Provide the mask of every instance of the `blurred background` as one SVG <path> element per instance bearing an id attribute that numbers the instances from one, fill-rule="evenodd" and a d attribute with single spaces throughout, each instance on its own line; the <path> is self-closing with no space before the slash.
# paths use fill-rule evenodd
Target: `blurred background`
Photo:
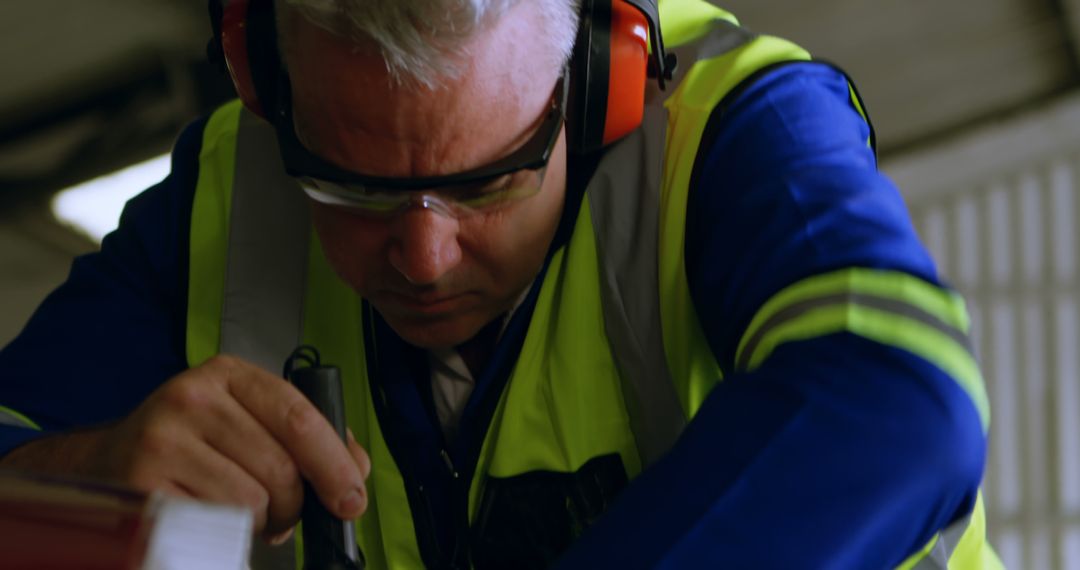
<path id="1" fill-rule="evenodd" d="M 946 276 L 970 300 L 976 349 L 986 374 L 994 412 L 986 489 L 991 537 L 1009 569 L 1080 569 L 1080 304 L 1077 269 L 1080 246 L 1080 0 L 819 0 L 813 1 L 735 0 L 721 3 L 755 31 L 788 37 L 847 70 L 856 79 L 877 128 L 883 169 L 898 183 L 910 206 L 915 224 Z M 114 227 L 124 200 L 162 177 L 169 167 L 162 157 L 184 124 L 232 95 L 227 80 L 203 61 L 209 29 L 203 0 L 1 0 L 0 5 L 0 171 L 0 346 L 15 336 L 42 298 L 65 277 L 71 257 L 94 250 L 102 234 Z"/>

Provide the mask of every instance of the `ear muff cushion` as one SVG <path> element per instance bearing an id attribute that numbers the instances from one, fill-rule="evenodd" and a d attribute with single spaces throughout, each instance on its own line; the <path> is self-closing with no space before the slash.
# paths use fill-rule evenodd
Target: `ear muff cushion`
<path id="1" fill-rule="evenodd" d="M 224 8 L 221 25 L 221 38 L 222 50 L 229 72 L 238 95 L 245 106 L 250 110 L 260 116 L 265 116 L 259 101 L 252 77 L 248 51 L 247 20 L 250 0 L 230 0 Z"/>
<path id="2" fill-rule="evenodd" d="M 587 153 L 601 148 L 627 135 L 640 125 L 644 110 L 644 99 L 648 60 L 648 20 L 642 12 L 624 0 L 583 0 L 581 22 L 571 68 L 571 97 L 568 112 L 568 132 L 570 148 L 575 153 Z"/>
<path id="3" fill-rule="evenodd" d="M 641 124 L 644 109 L 645 86 L 647 78 L 648 48 L 648 24 L 644 14 L 624 0 L 615 0 L 611 11 L 610 61 L 606 115 L 603 134 L 603 144 L 607 145 L 627 135 Z"/>

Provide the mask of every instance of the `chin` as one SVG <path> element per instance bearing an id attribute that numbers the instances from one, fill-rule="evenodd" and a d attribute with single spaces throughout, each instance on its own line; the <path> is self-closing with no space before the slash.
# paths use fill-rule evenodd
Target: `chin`
<path id="1" fill-rule="evenodd" d="M 404 340 L 411 345 L 425 349 L 446 349 L 455 347 L 471 339 L 488 322 L 481 318 L 470 316 L 458 316 L 439 319 L 419 319 L 400 317 L 383 314 L 383 318 L 392 329 Z"/>

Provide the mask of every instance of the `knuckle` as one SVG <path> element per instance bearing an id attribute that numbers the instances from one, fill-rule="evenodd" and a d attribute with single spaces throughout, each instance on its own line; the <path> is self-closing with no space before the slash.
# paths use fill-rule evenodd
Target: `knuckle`
<path id="1" fill-rule="evenodd" d="M 207 366 L 211 368 L 227 370 L 235 367 L 237 361 L 237 357 L 227 354 L 217 354 L 210 358 L 206 363 Z"/>
<path id="2" fill-rule="evenodd" d="M 270 500 L 269 494 L 261 486 L 255 485 L 250 485 L 239 491 L 234 495 L 235 503 L 251 510 L 253 515 L 253 525 L 256 530 L 264 529 L 267 523 Z"/>
<path id="3" fill-rule="evenodd" d="M 299 471 L 292 459 L 287 456 L 283 456 L 273 461 L 270 466 L 269 473 L 269 479 L 270 483 L 274 488 L 281 489 L 285 489 L 290 488 L 299 483 Z"/>
<path id="4" fill-rule="evenodd" d="M 205 408 L 210 398 L 205 388 L 201 383 L 193 381 L 179 381 L 171 384 L 164 390 L 162 397 L 165 403 L 171 408 L 182 411 L 192 411 Z"/>
<path id="5" fill-rule="evenodd" d="M 353 449 L 353 454 L 362 477 L 367 479 L 371 471 L 371 460 L 365 449 L 359 446 L 355 446 Z"/>
<path id="6" fill-rule="evenodd" d="M 325 420 L 318 411 L 309 403 L 301 398 L 296 398 L 288 406 L 285 417 L 286 421 L 285 424 L 292 435 L 303 437 L 309 436 L 317 430 L 321 422 L 325 422 Z"/>
<path id="7" fill-rule="evenodd" d="M 245 485 L 237 494 L 237 498 L 241 504 L 250 508 L 261 517 L 265 516 L 270 500 L 270 494 L 265 488 L 257 484 Z"/>
<path id="8" fill-rule="evenodd" d="M 234 376 L 236 371 L 241 365 L 241 360 L 233 355 L 225 354 L 219 354 L 212 357 L 205 365 L 210 375 L 211 380 L 218 381 L 227 381 Z"/>
<path id="9" fill-rule="evenodd" d="M 273 490 L 268 497 L 269 501 L 267 505 L 265 526 L 267 530 L 273 533 L 278 533 L 286 530 L 295 525 L 298 520 L 304 499 L 303 489 L 298 478 L 289 486 Z"/>
<path id="10" fill-rule="evenodd" d="M 360 463 L 361 474 L 365 481 L 371 476 L 372 469 L 372 465 L 370 460 L 365 453 L 364 458 L 366 459 Z"/>
<path id="11" fill-rule="evenodd" d="M 333 470 L 333 478 L 331 483 L 340 490 L 341 493 L 346 493 L 356 487 L 358 483 L 362 483 L 359 479 L 359 467 L 352 461 L 340 461 Z"/>

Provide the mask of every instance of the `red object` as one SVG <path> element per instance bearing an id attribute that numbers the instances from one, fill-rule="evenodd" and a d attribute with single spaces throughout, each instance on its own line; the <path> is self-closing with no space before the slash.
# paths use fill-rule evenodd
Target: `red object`
<path id="1" fill-rule="evenodd" d="M 84 569 L 89 570 L 134 570 L 144 568 L 178 568 L 240 570 L 245 567 L 251 544 L 253 519 L 251 511 L 240 507 L 215 504 L 157 493 L 148 495 L 117 486 L 11 471 L 0 471 L 0 568 L 20 570 Z"/>
<path id="2" fill-rule="evenodd" d="M 603 144 L 607 145 L 627 135 L 640 125 L 643 117 L 645 85 L 647 77 L 648 45 L 648 24 L 644 14 L 624 0 L 615 0 L 612 4 L 610 59 L 607 106 L 604 127 Z"/>
<path id="3" fill-rule="evenodd" d="M 261 117 L 266 117 L 259 102 L 250 70 L 247 37 L 247 18 L 250 0 L 230 0 L 225 7 L 222 18 L 221 31 L 222 48 L 229 71 L 238 95 L 245 106 L 250 110 Z"/>
<path id="4" fill-rule="evenodd" d="M 14 473 L 0 473 L 0 567 L 18 569 L 62 569 L 113 570 L 138 568 L 146 549 L 148 530 L 153 522 L 143 514 L 148 499 L 143 495 L 114 487 L 95 484 L 75 483 L 37 476 Z"/>

